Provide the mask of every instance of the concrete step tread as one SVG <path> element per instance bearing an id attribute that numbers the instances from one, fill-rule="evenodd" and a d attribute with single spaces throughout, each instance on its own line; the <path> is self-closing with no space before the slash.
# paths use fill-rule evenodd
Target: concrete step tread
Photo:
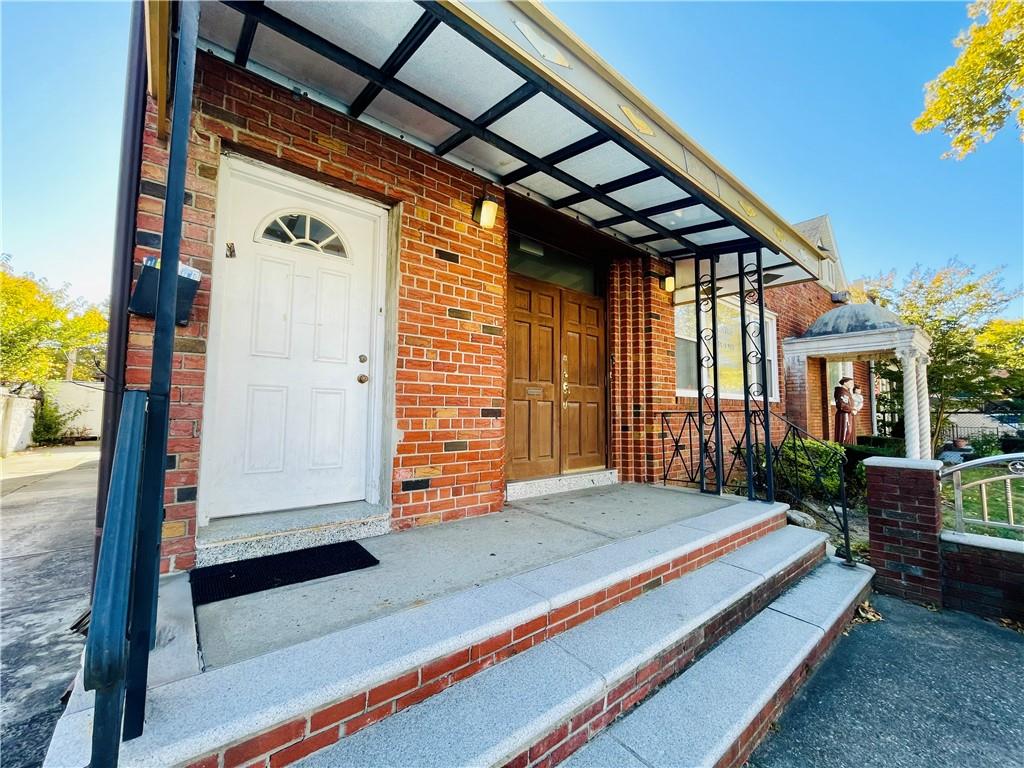
<path id="1" fill-rule="evenodd" d="M 709 547 L 732 534 L 785 513 L 787 505 L 741 502 L 547 565 L 340 630 L 334 633 L 149 690 L 147 726 L 143 736 L 122 745 L 122 764 L 131 764 L 135 756 L 161 764 L 180 764 L 400 676 L 427 663 L 500 634 L 566 604 L 679 557 Z M 83 710 L 60 719 L 45 765 L 75 765 L 88 749 L 92 710 Z"/>
<path id="2" fill-rule="evenodd" d="M 788 525 L 740 549 L 755 548 L 748 558 L 766 563 L 766 551 L 777 555 L 777 568 L 764 567 L 764 575 L 718 561 L 709 564 L 643 596 L 618 607 L 476 675 L 418 705 L 344 739 L 300 763 L 303 767 L 340 765 L 382 768 L 386 766 L 459 766 L 500 765 L 536 741 L 584 705 L 596 700 L 607 690 L 723 610 L 748 596 L 756 587 L 800 557 L 823 545 L 826 535 Z"/>
<path id="3" fill-rule="evenodd" d="M 552 639 L 557 644 L 601 674 L 610 686 L 730 606 L 752 592 L 759 585 L 822 545 L 827 538 L 824 534 L 792 526 L 787 526 L 737 550 L 751 559 L 763 561 L 763 573 L 756 573 L 727 562 L 722 558 L 620 607 Z M 773 552 L 777 558 L 774 567 L 767 563 L 764 552 Z"/>
<path id="4" fill-rule="evenodd" d="M 650 767 L 715 766 L 795 670 L 805 661 L 826 632 L 869 584 L 873 571 L 863 566 L 851 569 L 832 559 L 816 569 L 659 692 L 607 730 L 603 738 L 617 742 L 621 751 L 607 743 L 587 745 L 564 764 L 569 768 L 605 768 L 609 755 L 628 754 Z M 665 727 L 671 722 L 679 727 Z"/>

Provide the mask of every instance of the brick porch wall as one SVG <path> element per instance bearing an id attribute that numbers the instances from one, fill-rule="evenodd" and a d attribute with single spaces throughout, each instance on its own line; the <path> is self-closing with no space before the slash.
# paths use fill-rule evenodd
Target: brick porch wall
<path id="1" fill-rule="evenodd" d="M 397 445 L 392 488 L 392 518 L 395 529 L 436 523 L 499 510 L 504 494 L 504 454 L 506 231 L 503 207 L 494 230 L 482 230 L 472 221 L 472 205 L 486 191 L 484 179 L 201 52 L 198 57 L 181 255 L 184 262 L 204 272 L 190 324 L 176 332 L 161 571 L 184 570 L 194 566 L 199 455 L 202 424 L 218 169 L 222 150 L 230 149 L 350 192 L 393 205 L 401 203 L 399 259 L 396 425 L 403 435 Z M 154 111 L 150 105 L 145 129 L 135 260 L 159 254 L 168 151 L 156 136 Z M 152 320 L 131 317 L 126 376 L 129 387 L 147 387 L 152 346 Z M 501 199 L 502 191 L 491 184 L 487 189 Z"/>
<path id="2" fill-rule="evenodd" d="M 620 480 L 631 482 L 651 482 L 661 479 L 661 412 L 678 408 L 675 393 L 675 352 L 674 313 L 671 294 L 661 288 L 661 279 L 669 273 L 669 266 L 646 257 L 617 260 L 610 267 L 608 298 L 609 333 L 608 348 L 612 358 L 609 400 L 609 426 L 611 438 L 611 466 L 618 468 Z"/>
<path id="3" fill-rule="evenodd" d="M 943 510 L 938 471 L 941 466 L 939 461 L 880 458 L 866 459 L 871 564 L 876 569 L 875 588 L 904 598 L 991 617 L 1002 617 L 1024 620 L 1024 543 L 988 536 L 943 532 Z"/>

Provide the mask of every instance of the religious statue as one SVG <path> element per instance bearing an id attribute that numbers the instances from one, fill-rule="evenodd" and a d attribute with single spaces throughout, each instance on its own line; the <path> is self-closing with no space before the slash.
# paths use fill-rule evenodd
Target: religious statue
<path id="1" fill-rule="evenodd" d="M 849 377 L 842 377 L 834 390 L 834 400 L 836 409 L 834 429 L 834 440 L 842 444 L 852 443 L 854 439 L 854 433 L 853 420 L 855 409 L 850 387 L 853 383 L 853 379 Z"/>

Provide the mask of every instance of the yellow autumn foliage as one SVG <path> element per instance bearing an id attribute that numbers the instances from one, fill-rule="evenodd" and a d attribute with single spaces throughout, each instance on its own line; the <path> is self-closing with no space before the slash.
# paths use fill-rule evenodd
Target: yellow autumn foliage
<path id="1" fill-rule="evenodd" d="M 912 125 L 920 134 L 939 128 L 950 137 L 951 149 L 942 156 L 962 159 L 975 150 L 980 142 L 989 142 L 1011 117 L 1015 117 L 1024 142 L 1024 3 L 1020 0 L 977 0 L 968 7 L 968 17 L 975 21 L 953 41 L 961 51 L 954 64 L 925 86 L 925 109 Z"/>

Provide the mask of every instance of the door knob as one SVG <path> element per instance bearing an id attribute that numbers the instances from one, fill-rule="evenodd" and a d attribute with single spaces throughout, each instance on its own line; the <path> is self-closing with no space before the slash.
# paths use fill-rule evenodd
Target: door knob
<path id="1" fill-rule="evenodd" d="M 366 384 L 369 380 L 369 376 L 365 374 L 361 374 L 357 376 L 357 382 Z"/>

